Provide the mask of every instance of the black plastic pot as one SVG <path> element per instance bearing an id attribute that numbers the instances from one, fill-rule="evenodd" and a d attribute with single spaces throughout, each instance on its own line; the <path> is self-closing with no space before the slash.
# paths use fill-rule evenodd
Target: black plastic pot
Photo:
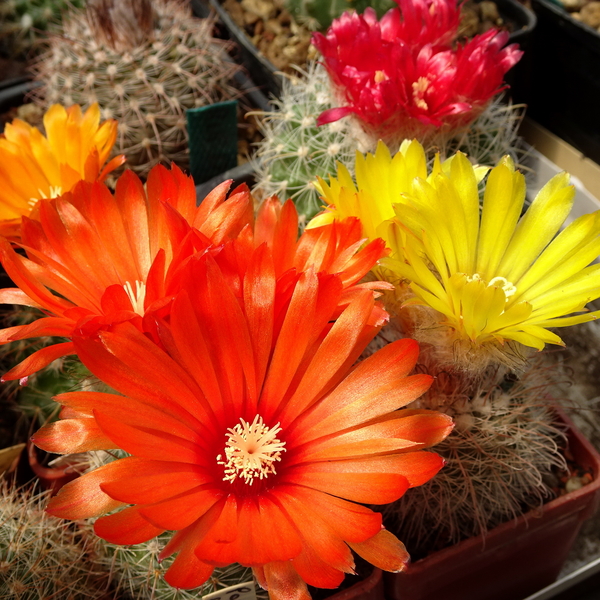
<path id="1" fill-rule="evenodd" d="M 495 0 L 501 15 L 505 21 L 512 24 L 513 28 L 509 38 L 509 43 L 518 43 L 525 56 L 505 75 L 505 81 L 510 87 L 508 94 L 515 103 L 528 103 L 530 96 L 530 86 L 532 66 L 531 55 L 533 35 L 537 22 L 536 15 L 517 0 Z"/>
<path id="2" fill-rule="evenodd" d="M 600 97 L 600 36 L 596 31 L 571 17 L 566 11 L 547 0 L 532 0 L 539 21 L 534 34 L 532 48 L 531 94 L 528 113 L 530 117 L 566 141 L 596 162 L 600 162 L 600 113 L 598 109 Z"/>
<path id="3" fill-rule="evenodd" d="M 23 103 L 25 95 L 32 89 L 35 84 L 25 77 L 19 77 L 0 81 L 0 114 L 5 112 L 14 107 L 18 106 Z M 2 120 L 0 120 L 0 135 L 4 129 L 4 124 Z"/>
<path id="4" fill-rule="evenodd" d="M 216 12 L 221 22 L 227 30 L 231 39 L 235 41 L 239 47 L 242 61 L 249 73 L 252 80 L 266 92 L 279 98 L 281 91 L 282 76 L 275 66 L 261 54 L 246 34 L 233 20 L 221 4 L 221 0 L 192 0 L 193 12 L 198 16 L 205 16 L 210 13 L 210 7 Z M 505 20 L 513 25 L 513 30 L 510 36 L 509 43 L 519 43 L 522 49 L 527 50 L 532 32 L 536 24 L 536 18 L 534 13 L 525 7 L 517 0 L 495 0 L 501 15 Z M 519 91 L 516 100 L 520 102 L 525 100 L 525 91 L 526 87 L 520 80 L 526 81 L 529 74 L 524 60 L 509 73 L 508 81 L 509 85 Z"/>
<path id="5" fill-rule="evenodd" d="M 266 93 L 279 97 L 281 92 L 282 77 L 275 66 L 258 52 L 257 48 L 243 30 L 239 28 L 221 4 L 220 0 L 192 0 L 193 11 L 196 16 L 205 17 L 209 14 L 211 7 L 217 14 L 220 21 L 225 27 L 230 37 L 238 46 L 242 62 L 249 74 L 252 81 Z"/>

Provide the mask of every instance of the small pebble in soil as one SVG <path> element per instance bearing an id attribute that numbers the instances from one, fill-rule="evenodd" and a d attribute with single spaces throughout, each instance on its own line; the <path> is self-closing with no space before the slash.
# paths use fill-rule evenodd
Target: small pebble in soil
<path id="1" fill-rule="evenodd" d="M 581 19 L 584 23 L 596 29 L 600 27 L 600 2 L 596 1 L 592 1 L 582 7 L 581 12 L 580 10 Z"/>

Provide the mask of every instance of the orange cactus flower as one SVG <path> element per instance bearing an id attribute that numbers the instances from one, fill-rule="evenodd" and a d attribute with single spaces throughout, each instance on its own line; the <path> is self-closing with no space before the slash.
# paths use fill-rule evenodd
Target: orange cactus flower
<path id="1" fill-rule="evenodd" d="M 48 316 L 28 325 L 0 330 L 0 343 L 45 335 L 65 337 L 70 340 L 37 351 L 3 376 L 3 380 L 21 379 L 44 367 L 56 358 L 75 352 L 70 337 L 76 326 L 86 326 L 87 333 L 108 323 L 132 319 L 140 329 L 156 339 L 154 310 L 168 311 L 170 301 L 187 275 L 186 264 L 193 264 L 193 254 L 209 249 L 238 290 L 247 267 L 247 257 L 263 242 L 272 247 L 279 287 L 288 292 L 280 294 L 280 310 L 289 303 L 294 284 L 301 273 L 308 269 L 339 274 L 347 291 L 342 300 L 340 310 L 346 305 L 355 291 L 361 288 L 386 289 L 392 286 L 383 282 L 364 284 L 357 283 L 375 264 L 385 251 L 384 241 L 376 240 L 363 247 L 360 221 L 352 219 L 307 231 L 298 240 L 298 217 L 292 201 L 282 206 L 275 197 L 264 203 L 253 228 L 252 199 L 246 187 L 240 188 L 225 200 L 230 181 L 220 185 L 196 209 L 194 184 L 174 165 L 171 173 L 159 165 L 150 173 L 145 192 L 138 178 L 128 171 L 119 179 L 114 198 L 102 184 L 78 184 L 70 195 L 40 202 L 40 221 L 23 218 L 22 243 L 29 257 L 22 256 L 6 241 L 0 241 L 0 261 L 19 289 L 0 290 L 0 302 L 26 305 L 42 308 Z"/>
<path id="2" fill-rule="evenodd" d="M 56 103 L 50 107 L 44 116 L 45 136 L 36 128 L 18 119 L 6 125 L 5 132 L 0 138 L 0 235 L 14 239 L 18 238 L 21 217 L 34 214 L 39 200 L 43 198 L 53 198 L 71 190 L 78 181 L 103 181 L 106 176 L 125 161 L 125 155 L 117 156 L 105 165 L 117 137 L 117 122 L 111 119 L 100 124 L 100 108 L 94 103 L 83 115 L 79 104 L 66 108 Z"/>
<path id="3" fill-rule="evenodd" d="M 133 320 L 142 331 L 152 327 L 152 319 L 147 318 L 147 313 L 162 308 L 176 289 L 177 267 L 196 251 L 220 244 L 229 236 L 237 235 L 253 218 L 252 200 L 247 187 L 238 189 L 226 200 L 230 181 L 220 185 L 197 208 L 194 182 L 175 165 L 170 172 L 162 165 L 151 170 L 145 189 L 137 176 L 128 170 L 119 178 L 114 197 L 104 184 L 81 182 L 69 193 L 51 200 L 42 200 L 39 204 L 39 221 L 23 217 L 21 246 L 26 250 L 27 258 L 18 253 L 7 240 L 0 240 L 0 258 L 7 273 L 18 287 L 0 290 L 0 302 L 39 307 L 48 315 L 29 324 L 0 330 L 0 343 L 40 336 L 70 337 L 76 325 L 85 322 L 111 322 Z M 72 341 L 67 341 L 40 349 L 4 375 L 3 380 L 23 378 L 44 367 L 57 358 L 74 352 Z M 194 229 L 186 234 L 181 221 Z"/>
<path id="4" fill-rule="evenodd" d="M 116 324 L 90 337 L 76 335 L 73 342 L 82 361 L 94 374 L 122 395 L 72 391 L 56 398 L 63 406 L 63 419 L 43 428 L 33 437 L 36 444 L 49 451 L 61 453 L 120 448 L 130 455 L 90 472 L 65 486 L 47 507 L 51 514 L 72 520 L 103 515 L 94 522 L 97 535 L 111 542 L 125 545 L 144 542 L 167 530 L 175 532 L 161 556 L 177 555 L 166 573 L 166 581 L 177 588 L 195 588 L 207 580 L 214 568 L 236 562 L 252 567 L 260 584 L 269 590 L 271 600 L 310 598 L 305 584 L 334 589 L 355 568 L 351 549 L 380 568 L 392 571 L 404 570 L 409 556 L 399 540 L 382 527 L 381 516 L 362 505 L 393 502 L 410 487 L 424 484 L 444 463 L 437 454 L 422 450 L 442 440 L 452 429 L 451 418 L 438 412 L 398 409 L 420 396 L 431 384 L 430 375 L 411 375 L 419 350 L 413 339 L 394 342 L 352 368 L 358 356 L 385 321 L 370 289 L 360 289 L 333 323 L 331 319 L 345 291 L 340 276 L 307 270 L 299 276 L 278 329 L 279 294 L 274 255 L 263 243 L 250 255 L 241 290 L 234 289 L 209 252 L 197 257 L 189 284 L 175 297 L 168 321 L 159 319 L 160 347 L 129 322 Z"/>

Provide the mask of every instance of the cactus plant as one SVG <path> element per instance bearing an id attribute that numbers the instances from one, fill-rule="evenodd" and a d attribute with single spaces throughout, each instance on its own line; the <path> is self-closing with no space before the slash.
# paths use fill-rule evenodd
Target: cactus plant
<path id="1" fill-rule="evenodd" d="M 307 72 L 298 69 L 299 77 L 289 77 L 284 81 L 281 99 L 273 99 L 274 111 L 261 113 L 259 124 L 264 137 L 258 146 L 254 161 L 256 176 L 255 194 L 266 197 L 275 194 L 283 198 L 292 197 L 302 218 L 309 219 L 320 210 L 322 203 L 313 182 L 316 175 L 325 177 L 335 172 L 337 161 L 349 163 L 353 160 L 356 143 L 349 134 L 347 125 L 341 121 L 317 128 L 316 120 L 321 111 L 329 107 L 332 101 L 328 78 L 324 69 L 318 62 L 309 63 Z"/>
<path id="2" fill-rule="evenodd" d="M 39 41 L 39 34 L 48 30 L 58 23 L 63 12 L 70 7 L 80 7 L 84 4 L 82 0 L 3 0 L 0 4 L 0 48 L 10 55 L 24 55 L 34 49 Z"/>
<path id="3" fill-rule="evenodd" d="M 36 77 L 43 85 L 36 90 L 36 102 L 45 107 L 55 102 L 67 105 L 78 103 L 85 107 L 99 101 L 104 118 L 116 118 L 119 122 L 118 138 L 113 152 L 126 154 L 128 166 L 144 176 L 154 164 L 175 162 L 183 168 L 189 168 L 188 137 L 185 110 L 233 98 L 239 94 L 231 85 L 231 78 L 238 69 L 226 56 L 227 45 L 212 37 L 213 20 L 192 18 L 189 4 L 178 0 L 99 0 L 89 3 L 86 10 L 71 10 L 63 22 L 61 34 L 51 37 L 47 50 L 34 66 Z"/>
<path id="4" fill-rule="evenodd" d="M 120 546 L 100 540 L 98 545 L 101 549 L 97 559 L 99 566 L 111 573 L 116 592 L 122 600 L 194 600 L 205 595 L 236 584 L 250 582 L 255 586 L 251 569 L 237 564 L 229 565 L 228 567 L 216 569 L 208 581 L 202 587 L 188 590 L 172 588 L 164 579 L 164 574 L 174 559 L 172 557 L 160 562 L 158 556 L 172 535 L 167 532 L 147 542 L 129 546 Z M 268 595 L 256 586 L 256 594 L 257 600 L 267 599 Z"/>
<path id="5" fill-rule="evenodd" d="M 107 598 L 107 576 L 89 561 L 97 542 L 94 537 L 66 522 L 48 515 L 44 510 L 49 494 L 41 494 L 12 487 L 5 481 L 0 484 L 0 600 L 37 600 L 42 599 L 89 600 Z"/>
<path id="6" fill-rule="evenodd" d="M 567 470 L 562 451 L 565 438 L 548 403 L 548 390 L 553 385 L 550 368 L 541 366 L 539 359 L 521 378 L 493 368 L 476 381 L 439 372 L 435 384 L 424 397 L 410 407 L 440 410 L 454 417 L 455 431 L 435 449 L 445 458 L 446 465 L 435 478 L 423 486 L 410 490 L 402 499 L 385 509 L 386 516 L 401 531 L 413 557 L 423 555 L 427 552 L 485 532 L 503 522 L 521 514 L 528 508 L 536 508 L 554 494 L 550 484 L 556 472 Z"/>

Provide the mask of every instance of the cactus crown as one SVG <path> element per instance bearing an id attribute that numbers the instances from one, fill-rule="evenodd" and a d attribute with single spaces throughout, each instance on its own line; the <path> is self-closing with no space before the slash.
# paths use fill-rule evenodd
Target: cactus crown
<path id="1" fill-rule="evenodd" d="M 150 0 L 132 0 L 123 2 L 118 0 L 90 0 L 87 5 L 87 14 L 94 39 L 103 40 L 113 50 L 119 52 L 130 51 L 146 42 L 152 38 L 156 15 Z"/>

